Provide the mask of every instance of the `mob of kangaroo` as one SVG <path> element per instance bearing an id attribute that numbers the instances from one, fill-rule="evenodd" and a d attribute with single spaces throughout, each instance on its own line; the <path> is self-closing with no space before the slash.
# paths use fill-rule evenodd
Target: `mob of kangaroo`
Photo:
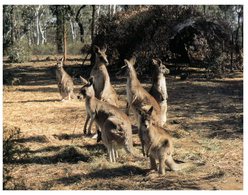
<path id="1" fill-rule="evenodd" d="M 106 67 L 109 63 L 106 53 L 107 49 L 105 45 L 102 47 L 94 46 L 93 51 L 95 55 L 95 61 L 91 70 L 90 77 L 86 79 L 80 76 L 82 86 L 77 98 L 85 100 L 86 115 L 86 120 L 84 124 L 83 133 L 90 135 L 91 133 L 92 124 L 95 123 L 98 137 L 97 140 L 101 140 L 106 148 L 110 162 L 116 162 L 119 156 L 118 149 L 123 147 L 127 153 L 135 158 L 132 135 L 132 125 L 129 118 L 130 110 L 134 115 L 136 124 L 141 145 L 141 151 L 144 157 L 148 157 L 150 161 L 150 166 L 151 170 L 156 170 L 160 174 L 165 175 L 166 165 L 171 171 L 176 171 L 190 166 L 194 163 L 176 163 L 173 158 L 173 141 L 167 130 L 168 128 L 166 124 L 167 118 L 167 102 L 168 96 L 166 84 L 166 76 L 170 71 L 160 59 L 154 58 L 151 63 L 154 68 L 154 72 L 152 78 L 152 86 L 148 92 L 144 89 L 139 80 L 135 69 L 136 61 L 136 57 L 132 57 L 124 60 L 124 65 L 122 69 L 125 73 L 127 81 L 126 86 L 126 96 L 127 106 L 125 112 L 120 109 L 119 97 L 111 83 L 109 74 Z M 63 59 L 57 61 L 56 70 L 56 74 L 59 91 L 63 101 L 66 100 L 75 99 L 73 80 L 63 68 Z M 87 128 L 89 122 L 89 127 Z"/>

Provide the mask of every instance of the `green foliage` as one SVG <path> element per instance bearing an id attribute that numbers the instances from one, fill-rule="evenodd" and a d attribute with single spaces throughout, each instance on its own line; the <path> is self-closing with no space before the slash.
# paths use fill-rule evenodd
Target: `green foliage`
<path id="1" fill-rule="evenodd" d="M 23 40 L 19 41 L 16 41 L 12 46 L 8 48 L 8 58 L 10 62 L 21 63 L 27 61 L 29 61 L 31 58 L 31 51 L 30 47 L 29 47 L 27 42 Z"/>
<path id="2" fill-rule="evenodd" d="M 55 55 L 57 53 L 56 46 L 55 44 L 49 43 L 45 43 L 47 44 L 35 45 L 32 47 L 32 54 L 35 55 Z"/>
<path id="3" fill-rule="evenodd" d="M 67 47 L 67 51 L 69 51 L 66 53 L 73 55 L 78 55 L 82 54 L 82 48 L 84 48 L 84 44 L 81 43 L 83 42 L 77 42 L 73 43 L 69 43 Z"/>

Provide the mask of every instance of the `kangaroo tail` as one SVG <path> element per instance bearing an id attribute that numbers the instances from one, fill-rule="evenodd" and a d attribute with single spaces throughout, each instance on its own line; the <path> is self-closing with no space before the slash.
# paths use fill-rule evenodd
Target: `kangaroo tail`
<path id="1" fill-rule="evenodd" d="M 74 92 L 71 92 L 71 98 L 74 99 L 78 99 Z"/>
<path id="2" fill-rule="evenodd" d="M 190 168 L 196 166 L 196 165 L 190 162 L 184 163 L 179 163 L 181 164 L 176 163 L 172 157 L 173 156 L 169 156 L 165 163 L 166 163 L 166 164 L 170 169 L 174 171 L 178 171 L 184 169 Z"/>
<path id="3" fill-rule="evenodd" d="M 132 155 L 133 151 L 133 145 L 132 140 L 129 136 L 128 138 L 126 138 L 124 145 L 124 149 L 125 149 L 127 153 L 131 153 Z"/>

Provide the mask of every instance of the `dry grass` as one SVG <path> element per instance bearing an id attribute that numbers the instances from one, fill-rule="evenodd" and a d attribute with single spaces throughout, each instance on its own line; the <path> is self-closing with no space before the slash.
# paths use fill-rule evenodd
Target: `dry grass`
<path id="1" fill-rule="evenodd" d="M 5 85 L 3 96 L 3 121 L 6 126 L 21 128 L 21 137 L 16 141 L 29 150 L 20 151 L 26 154 L 10 163 L 5 163 L 8 179 L 4 189 L 31 189 L 48 190 L 55 189 L 59 190 L 98 189 L 128 189 L 132 190 L 157 189 L 174 189 L 178 190 L 187 189 L 243 189 L 243 108 L 242 73 L 234 73 L 227 79 L 208 81 L 193 79 L 184 81 L 180 81 L 171 76 L 167 80 L 169 99 L 168 129 L 174 138 L 175 146 L 175 159 L 186 162 L 191 161 L 200 165 L 194 168 L 177 172 L 167 171 L 165 176 L 161 176 L 154 172 L 150 172 L 148 159 L 144 158 L 140 151 L 140 145 L 138 137 L 134 133 L 135 157 L 127 156 L 123 150 L 117 163 L 110 164 L 107 160 L 106 148 L 101 144 L 97 144 L 96 140 L 82 135 L 85 118 L 85 110 L 84 103 L 76 100 L 68 102 L 60 102 L 54 75 L 51 68 L 54 63 L 51 58 L 39 57 L 39 60 L 24 64 L 8 64 L 4 62 L 4 72 L 9 71 L 15 77 L 20 77 L 20 83 L 16 85 Z M 114 86 L 121 95 L 123 109 L 125 105 L 124 96 L 125 84 L 116 81 Z M 79 70 L 79 56 L 74 62 L 72 56 L 68 62 L 69 68 Z M 77 81 L 76 90 L 81 86 Z M 150 86 L 144 83 L 145 88 Z"/>

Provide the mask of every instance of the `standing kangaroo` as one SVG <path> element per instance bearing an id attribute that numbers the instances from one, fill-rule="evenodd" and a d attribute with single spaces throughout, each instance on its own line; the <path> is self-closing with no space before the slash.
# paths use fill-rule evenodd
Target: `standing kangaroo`
<path id="1" fill-rule="evenodd" d="M 138 123 L 139 136 L 141 141 L 143 155 L 145 155 L 142 135 L 140 133 L 140 121 L 139 112 L 140 110 L 144 111 L 144 112 L 148 110 L 147 107 L 151 108 L 151 105 L 154 109 L 153 110 L 152 116 L 153 120 L 157 122 L 160 126 L 161 122 L 161 112 L 160 107 L 156 100 L 143 88 L 137 77 L 136 70 L 135 72 L 134 66 L 136 59 L 137 58 L 133 57 L 129 60 L 125 59 L 125 66 L 129 67 L 127 69 L 127 89 L 126 87 L 127 93 L 127 100 L 128 104 L 127 109 L 130 110 L 130 107 L 134 113 L 135 116 Z"/>
<path id="2" fill-rule="evenodd" d="M 159 104 L 161 108 L 161 124 L 163 127 L 166 123 L 167 119 L 167 102 L 168 96 L 166 82 L 166 75 L 170 73 L 169 69 L 167 69 L 160 59 L 152 59 L 153 64 L 155 67 L 155 68 L 152 79 L 152 86 L 149 92 L 156 100 Z"/>
<path id="3" fill-rule="evenodd" d="M 94 77 L 91 77 L 88 83 L 84 78 L 84 86 L 80 89 L 80 93 L 85 99 L 85 104 L 87 111 L 90 115 L 90 116 L 97 124 L 101 129 L 101 136 L 102 140 L 108 151 L 110 162 L 116 162 L 117 156 L 118 158 L 117 147 L 123 147 L 128 153 L 132 153 L 133 149 L 132 134 L 131 123 L 127 115 L 120 110 L 116 107 L 106 102 L 98 100 L 95 96 L 93 85 L 94 81 Z"/>
<path id="4" fill-rule="evenodd" d="M 99 99 L 100 100 L 105 101 L 109 103 L 118 107 L 118 97 L 115 90 L 114 89 L 110 82 L 110 78 L 106 67 L 109 63 L 107 59 L 106 51 L 107 49 L 105 45 L 101 50 L 98 46 L 94 46 L 95 58 L 95 63 L 92 70 L 90 74 L 91 77 L 94 77 L 94 82 L 93 86 L 95 91 L 95 97 Z M 84 134 L 86 134 L 87 129 L 87 125 L 89 121 L 90 117 L 88 113 L 87 115 L 86 122 L 85 121 L 84 130 Z M 93 121 L 91 118 L 90 124 L 88 130 L 88 134 L 91 134 L 91 128 Z"/>
<path id="5" fill-rule="evenodd" d="M 75 98 L 74 91 L 73 93 L 74 86 L 72 78 L 67 74 L 63 67 L 63 64 L 64 58 L 57 60 L 56 69 L 56 76 L 58 84 L 59 91 L 61 96 L 62 96 L 62 101 L 64 101 L 66 99 L 70 100 L 71 98 Z"/>
<path id="6" fill-rule="evenodd" d="M 175 171 L 192 166 L 194 164 L 190 163 L 185 163 L 177 164 L 174 160 L 172 156 L 174 149 L 173 145 L 172 138 L 164 129 L 154 124 L 153 120 L 151 117 L 153 109 L 153 107 L 152 107 L 146 112 L 140 111 L 141 120 L 140 121 L 140 130 L 142 135 L 145 148 L 146 155 L 149 156 L 150 160 L 151 169 L 153 169 L 157 171 L 157 167 L 156 160 L 160 161 L 159 162 L 159 167 L 158 172 L 163 175 L 165 174 L 165 165 L 167 165 L 171 170 Z"/>

